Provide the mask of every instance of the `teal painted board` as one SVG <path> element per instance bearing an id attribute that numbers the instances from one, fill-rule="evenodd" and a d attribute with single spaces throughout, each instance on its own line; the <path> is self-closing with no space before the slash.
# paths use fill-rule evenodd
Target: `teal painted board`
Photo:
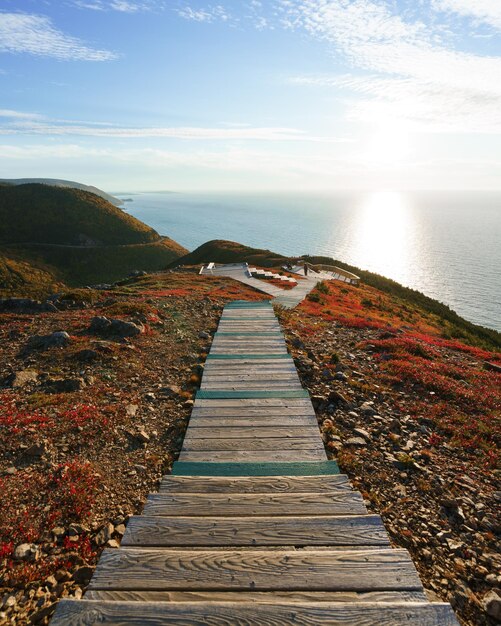
<path id="1" fill-rule="evenodd" d="M 309 392 L 303 389 L 298 390 L 275 390 L 271 391 L 267 390 L 252 390 L 246 391 L 242 390 L 238 391 L 226 390 L 199 390 L 196 395 L 196 399 L 253 399 L 276 398 L 309 398 Z"/>
<path id="2" fill-rule="evenodd" d="M 287 353 L 280 353 L 278 354 L 210 354 L 207 356 L 207 360 L 218 360 L 235 359 L 239 360 L 246 359 L 260 360 L 262 359 L 266 360 L 271 359 L 292 359 L 291 355 Z"/>
<path id="3" fill-rule="evenodd" d="M 303 476 L 332 475 L 341 474 L 336 461 L 298 462 L 273 463 L 273 462 L 246 463 L 226 462 L 228 463 L 176 461 L 173 465 L 172 474 L 179 476 Z"/>

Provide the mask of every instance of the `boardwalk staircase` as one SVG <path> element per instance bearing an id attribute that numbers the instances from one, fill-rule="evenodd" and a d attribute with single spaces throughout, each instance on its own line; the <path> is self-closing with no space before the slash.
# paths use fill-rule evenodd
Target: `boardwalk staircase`
<path id="1" fill-rule="evenodd" d="M 159 493 L 150 495 L 142 515 L 130 518 L 120 549 L 105 549 L 83 600 L 61 600 L 52 622 L 53 626 L 136 625 L 284 626 L 288 624 L 362 626 L 458 626 L 449 604 L 429 603 L 407 550 L 392 548 L 380 516 L 368 514 L 360 493 L 352 489 L 346 476 L 340 474 L 336 462 L 327 460 L 310 398 L 301 385 L 272 307 L 267 303 L 235 302 L 225 307 L 207 362 L 179 460 L 174 463 L 172 474 L 163 478 Z"/>

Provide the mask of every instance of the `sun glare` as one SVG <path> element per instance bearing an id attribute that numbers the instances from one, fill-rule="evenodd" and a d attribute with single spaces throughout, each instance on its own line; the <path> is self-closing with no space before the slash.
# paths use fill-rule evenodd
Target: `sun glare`
<path id="1" fill-rule="evenodd" d="M 409 240 L 413 233 L 414 221 L 411 208 L 408 204 L 404 194 L 391 191 L 382 191 L 369 194 L 363 198 L 358 217 L 354 223 L 351 236 L 356 248 L 354 255 L 359 261 L 361 267 L 367 267 L 381 274 L 395 276 L 395 271 L 398 270 L 399 280 L 407 284 L 412 272 L 411 261 L 409 255 Z"/>
<path id="2" fill-rule="evenodd" d="M 410 135 L 408 127 L 403 122 L 392 122 L 388 121 L 378 126 L 369 136 L 362 153 L 364 160 L 372 166 L 397 167 L 408 155 L 410 151 Z"/>

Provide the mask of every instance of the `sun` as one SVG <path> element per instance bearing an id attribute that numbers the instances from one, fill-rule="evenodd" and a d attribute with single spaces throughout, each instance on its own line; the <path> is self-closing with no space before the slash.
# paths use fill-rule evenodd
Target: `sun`
<path id="1" fill-rule="evenodd" d="M 392 121 L 388 120 L 383 123 L 379 124 L 369 135 L 362 152 L 363 158 L 369 165 L 377 167 L 381 166 L 385 168 L 392 167 L 398 167 L 407 157 L 410 153 L 411 145 L 411 137 L 409 129 L 405 123 L 398 121 Z"/>

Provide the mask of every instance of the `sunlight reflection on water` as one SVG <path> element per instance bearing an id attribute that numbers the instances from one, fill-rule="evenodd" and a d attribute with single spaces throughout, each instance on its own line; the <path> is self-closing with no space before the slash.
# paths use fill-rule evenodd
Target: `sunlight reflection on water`
<path id="1" fill-rule="evenodd" d="M 377 266 L 379 273 L 388 276 L 395 275 L 396 267 L 403 282 L 410 283 L 412 275 L 412 263 L 411 259 L 412 241 L 416 232 L 417 225 L 411 207 L 403 194 L 396 192 L 375 192 L 362 198 L 341 238 L 340 246 L 345 247 L 351 247 L 351 254 L 358 259 L 360 267 Z"/>

